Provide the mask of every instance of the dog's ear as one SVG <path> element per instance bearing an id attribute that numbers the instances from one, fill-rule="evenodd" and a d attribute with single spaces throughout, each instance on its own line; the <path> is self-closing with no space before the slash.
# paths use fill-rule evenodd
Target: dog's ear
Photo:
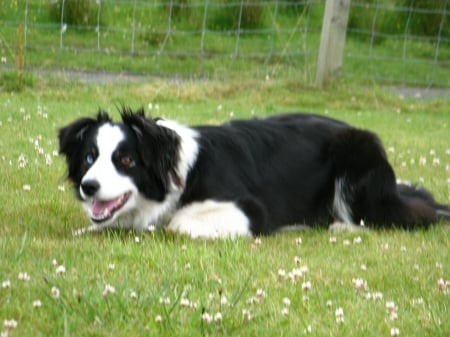
<path id="1" fill-rule="evenodd" d="M 141 159 L 145 166 L 154 173 L 156 177 L 161 183 L 164 189 L 168 191 L 170 184 L 170 178 L 177 187 L 181 187 L 182 183 L 177 170 L 177 165 L 179 158 L 180 138 L 174 131 L 157 124 L 157 120 L 146 117 L 142 108 L 134 112 L 127 108 L 122 108 L 121 114 L 123 122 L 134 132 L 138 140 Z"/>
<path id="2" fill-rule="evenodd" d="M 59 143 L 59 153 L 64 155 L 67 157 L 71 157 L 74 152 L 81 144 L 87 131 L 92 127 L 98 124 L 109 122 L 111 122 L 111 120 L 107 113 L 99 109 L 96 119 L 92 118 L 81 118 L 64 127 L 60 129 L 58 133 Z"/>

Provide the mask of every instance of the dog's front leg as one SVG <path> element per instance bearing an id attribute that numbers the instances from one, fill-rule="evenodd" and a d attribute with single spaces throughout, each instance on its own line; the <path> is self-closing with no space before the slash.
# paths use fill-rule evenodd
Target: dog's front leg
<path id="1" fill-rule="evenodd" d="M 81 228 L 76 230 L 72 233 L 74 237 L 76 237 L 81 236 L 87 233 L 93 233 L 102 231 L 104 228 L 104 227 L 93 224 L 93 225 L 86 227 Z"/>

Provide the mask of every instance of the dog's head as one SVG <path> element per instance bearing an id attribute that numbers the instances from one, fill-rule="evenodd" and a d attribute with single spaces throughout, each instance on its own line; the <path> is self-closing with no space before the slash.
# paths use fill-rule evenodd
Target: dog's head
<path id="1" fill-rule="evenodd" d="M 124 219 L 128 222 L 134 222 L 133 218 L 143 202 L 158 204 L 163 202 L 171 190 L 181 188 L 182 182 L 177 169 L 177 164 L 179 157 L 180 138 L 174 131 L 158 124 L 157 120 L 146 118 L 142 109 L 134 112 L 127 108 L 122 108 L 121 115 L 122 121 L 117 123 L 112 121 L 106 112 L 99 111 L 96 118 L 82 118 L 66 126 L 59 130 L 59 152 L 66 157 L 68 169 L 68 179 L 73 183 L 76 194 L 93 223 L 106 227 L 118 224 Z M 136 224 L 132 223 L 125 226 L 140 226 L 149 224 Z"/>

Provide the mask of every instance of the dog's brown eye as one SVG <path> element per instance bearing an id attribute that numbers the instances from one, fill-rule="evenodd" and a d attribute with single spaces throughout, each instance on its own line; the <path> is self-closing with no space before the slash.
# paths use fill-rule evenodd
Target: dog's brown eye
<path id="1" fill-rule="evenodd" d="M 121 164 L 126 167 L 133 167 L 135 163 L 132 157 L 128 155 L 123 155 L 125 156 L 121 156 L 120 159 L 119 158 Z"/>

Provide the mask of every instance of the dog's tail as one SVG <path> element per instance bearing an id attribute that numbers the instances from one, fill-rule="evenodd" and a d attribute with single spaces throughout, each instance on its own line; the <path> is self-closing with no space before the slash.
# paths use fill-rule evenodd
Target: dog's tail
<path id="1" fill-rule="evenodd" d="M 404 204 L 415 213 L 419 214 L 423 213 L 427 213 L 426 217 L 429 221 L 427 222 L 438 223 L 450 223 L 450 207 L 439 203 L 435 200 L 432 194 L 428 191 L 412 184 L 401 182 L 397 182 L 397 190 L 400 197 Z"/>

